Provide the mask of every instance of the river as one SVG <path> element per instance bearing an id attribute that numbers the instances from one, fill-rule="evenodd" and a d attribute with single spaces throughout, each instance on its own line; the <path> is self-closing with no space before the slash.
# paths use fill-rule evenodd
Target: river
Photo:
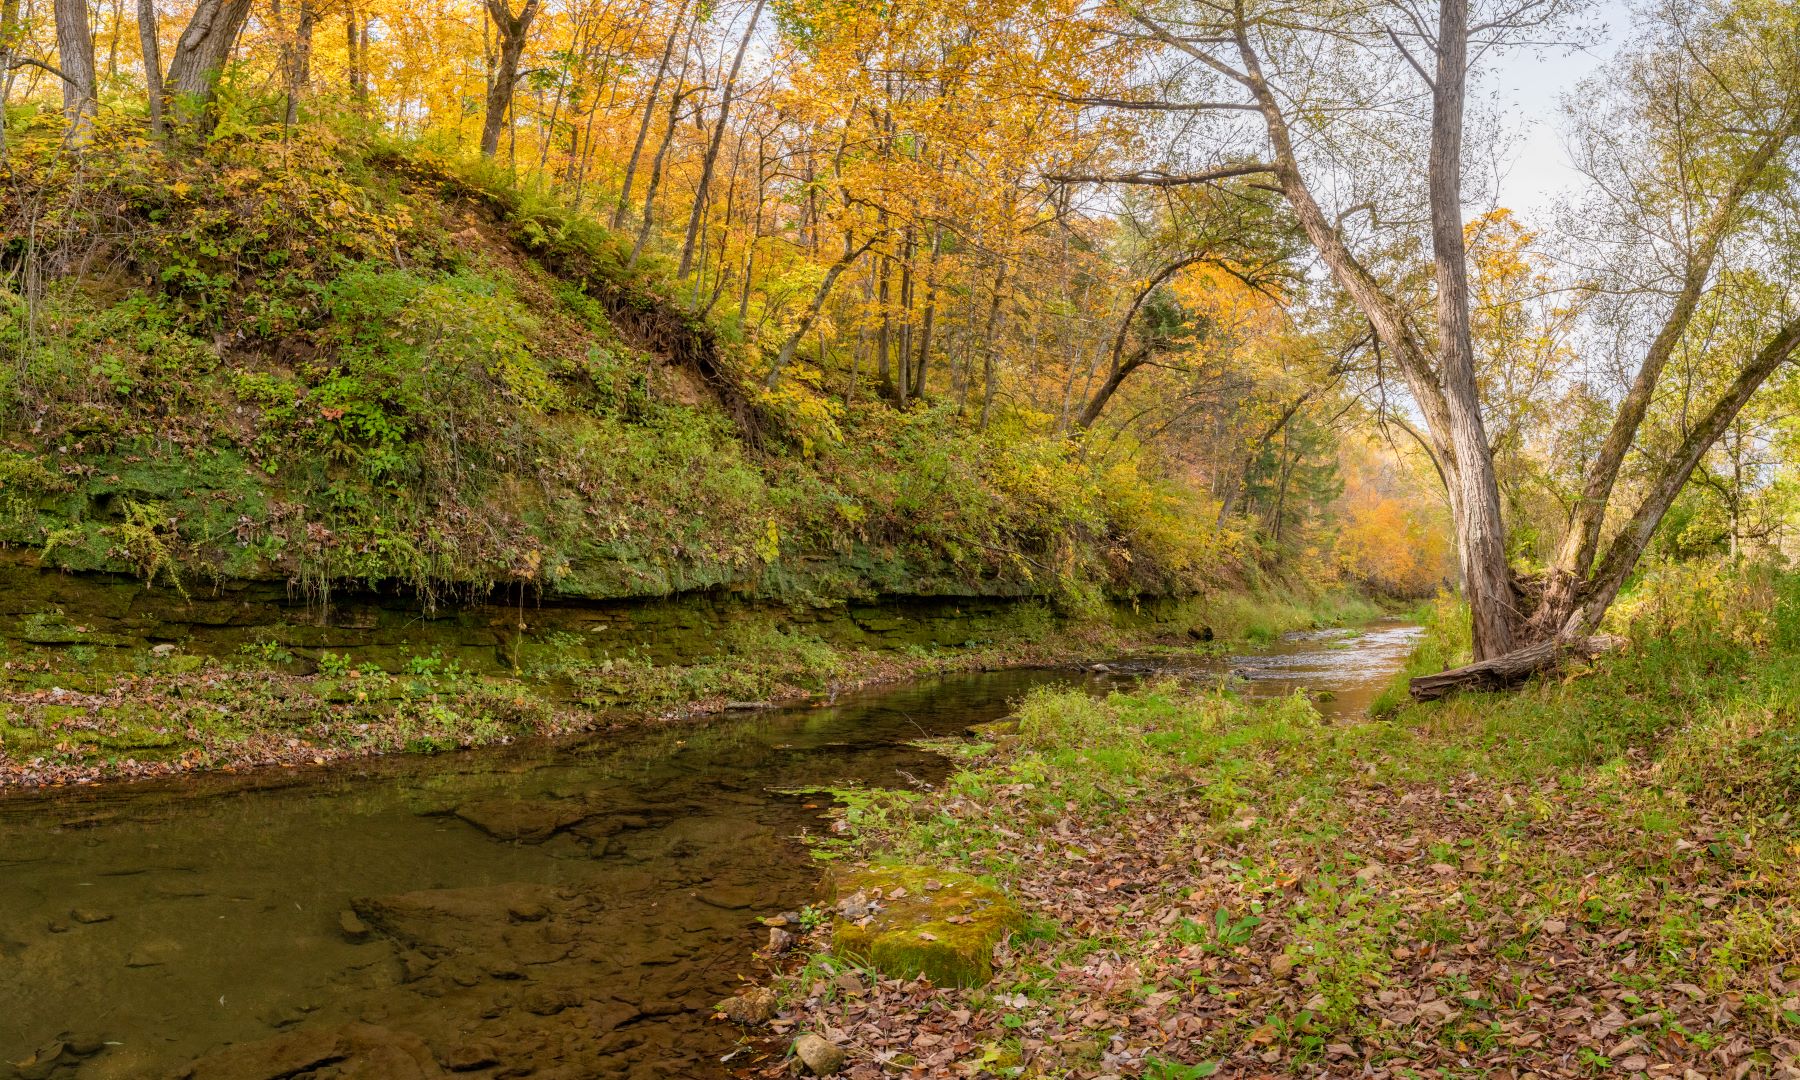
<path id="1" fill-rule="evenodd" d="M 1011 671 L 948 678 L 841 699 L 830 706 L 773 710 L 700 726 L 299 770 L 9 796 L 0 800 L 0 1065 L 27 1079 L 183 1076 L 235 1080 L 296 1076 L 371 1077 L 719 1077 L 740 1034 L 710 1017 L 711 1006 L 759 970 L 760 916 L 812 901 L 819 874 L 799 836 L 822 828 L 826 800 L 787 792 L 817 785 L 932 783 L 946 772 L 944 759 L 909 743 L 1003 716 L 1022 693 L 1042 685 L 1124 686 L 1156 670 L 1210 680 L 1231 669 L 1253 696 L 1329 690 L 1324 712 L 1359 713 L 1403 661 L 1417 628 L 1389 622 L 1356 634 L 1306 634 L 1231 660 L 1114 660 L 1097 670 Z"/>

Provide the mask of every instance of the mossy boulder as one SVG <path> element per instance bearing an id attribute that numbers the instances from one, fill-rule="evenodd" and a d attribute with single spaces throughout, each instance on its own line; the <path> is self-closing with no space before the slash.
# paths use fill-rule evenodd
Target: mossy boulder
<path id="1" fill-rule="evenodd" d="M 970 724 L 964 730 L 969 736 L 986 741 L 998 742 L 1019 734 L 1019 722 L 1014 718 Z"/>
<path id="2" fill-rule="evenodd" d="M 832 876 L 838 914 L 834 922 L 834 952 L 843 959 L 867 965 L 890 977 L 910 978 L 922 975 L 938 986 L 976 987 L 991 980 L 993 948 L 1023 922 L 1021 912 L 1003 893 L 968 875 L 913 866 L 871 866 L 842 869 Z"/>

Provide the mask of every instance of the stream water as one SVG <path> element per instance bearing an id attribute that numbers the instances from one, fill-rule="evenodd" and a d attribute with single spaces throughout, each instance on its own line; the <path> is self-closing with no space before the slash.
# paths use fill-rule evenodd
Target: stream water
<path id="1" fill-rule="evenodd" d="M 738 1034 L 709 1018 L 712 1006 L 757 970 L 758 917 L 812 901 L 818 872 L 797 836 L 821 827 L 823 800 L 783 793 L 813 785 L 930 783 L 945 772 L 943 759 L 907 743 L 1003 716 L 1025 691 L 1040 685 L 1124 686 L 1171 663 L 1123 659 L 1096 671 L 1014 671 L 949 678 L 842 700 L 830 707 L 771 711 L 702 727 L 362 763 L 352 766 L 0 798 L 0 1077 L 189 1077 L 228 1080 L 303 1077 L 718 1077 Z M 1253 655 L 1176 665 L 1175 674 L 1215 679 L 1230 666 L 1254 695 L 1330 690 L 1324 711 L 1359 712 L 1402 661 L 1417 628 L 1385 623 L 1359 635 L 1304 635 Z"/>

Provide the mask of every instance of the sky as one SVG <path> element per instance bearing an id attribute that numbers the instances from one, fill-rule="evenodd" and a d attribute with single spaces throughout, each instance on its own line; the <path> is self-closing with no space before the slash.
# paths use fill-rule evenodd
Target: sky
<path id="1" fill-rule="evenodd" d="M 1630 4 L 1625 0 L 1600 0 L 1591 11 L 1601 35 L 1594 46 L 1572 54 L 1567 48 L 1546 49 L 1540 54 L 1521 48 L 1487 63 L 1481 85 L 1496 92 L 1503 110 L 1517 117 L 1512 148 L 1500 186 L 1500 203 L 1531 219 L 1550 209 L 1558 194 L 1576 185 L 1580 178 L 1572 168 L 1559 127 L 1562 99 L 1609 58 L 1629 30 Z"/>

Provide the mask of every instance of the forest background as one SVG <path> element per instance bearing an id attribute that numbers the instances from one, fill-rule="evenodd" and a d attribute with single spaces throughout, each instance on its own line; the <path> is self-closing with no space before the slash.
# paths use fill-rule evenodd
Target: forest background
<path id="1" fill-rule="evenodd" d="M 1369 315 L 1320 267 L 1290 198 L 1215 119 L 1247 106 L 1192 99 L 1168 43 L 1115 10 L 1074 3 L 852 7 L 819 2 L 298 3 L 203 0 L 197 7 L 7 0 L 0 29 L 6 114 L 5 533 L 55 565 L 171 576 L 284 576 L 307 583 L 403 581 L 425 591 L 526 581 L 582 595 L 642 595 L 717 584 L 798 595 L 969 589 L 1052 593 L 1077 601 L 1279 579 L 1420 598 L 1456 581 L 1444 463 Z M 1513 571 L 1526 580 L 1552 563 L 1629 372 L 1604 346 L 1634 332 L 1614 274 L 1571 259 L 1568 236 L 1493 205 L 1461 229 L 1469 263 L 1470 337 Z M 1656 557 L 1781 548 L 1789 516 L 1792 394 L 1784 369 L 1707 451 L 1656 536 Z M 1650 486 L 1721 377 L 1718 356 L 1754 336 L 1753 292 L 1785 295 L 1779 280 L 1741 275 L 1709 301 L 1649 410 L 1620 484 Z M 1399 303 L 1430 308 L 1421 229 L 1400 204 L 1345 206 L 1338 227 L 1363 216 Z M 1623 61 L 1735 15 L 1723 8 L 1643 30 Z M 1584 28 L 1534 3 L 1531 17 L 1578 42 Z M 1345 148 L 1370 131 L 1345 109 Z"/>

